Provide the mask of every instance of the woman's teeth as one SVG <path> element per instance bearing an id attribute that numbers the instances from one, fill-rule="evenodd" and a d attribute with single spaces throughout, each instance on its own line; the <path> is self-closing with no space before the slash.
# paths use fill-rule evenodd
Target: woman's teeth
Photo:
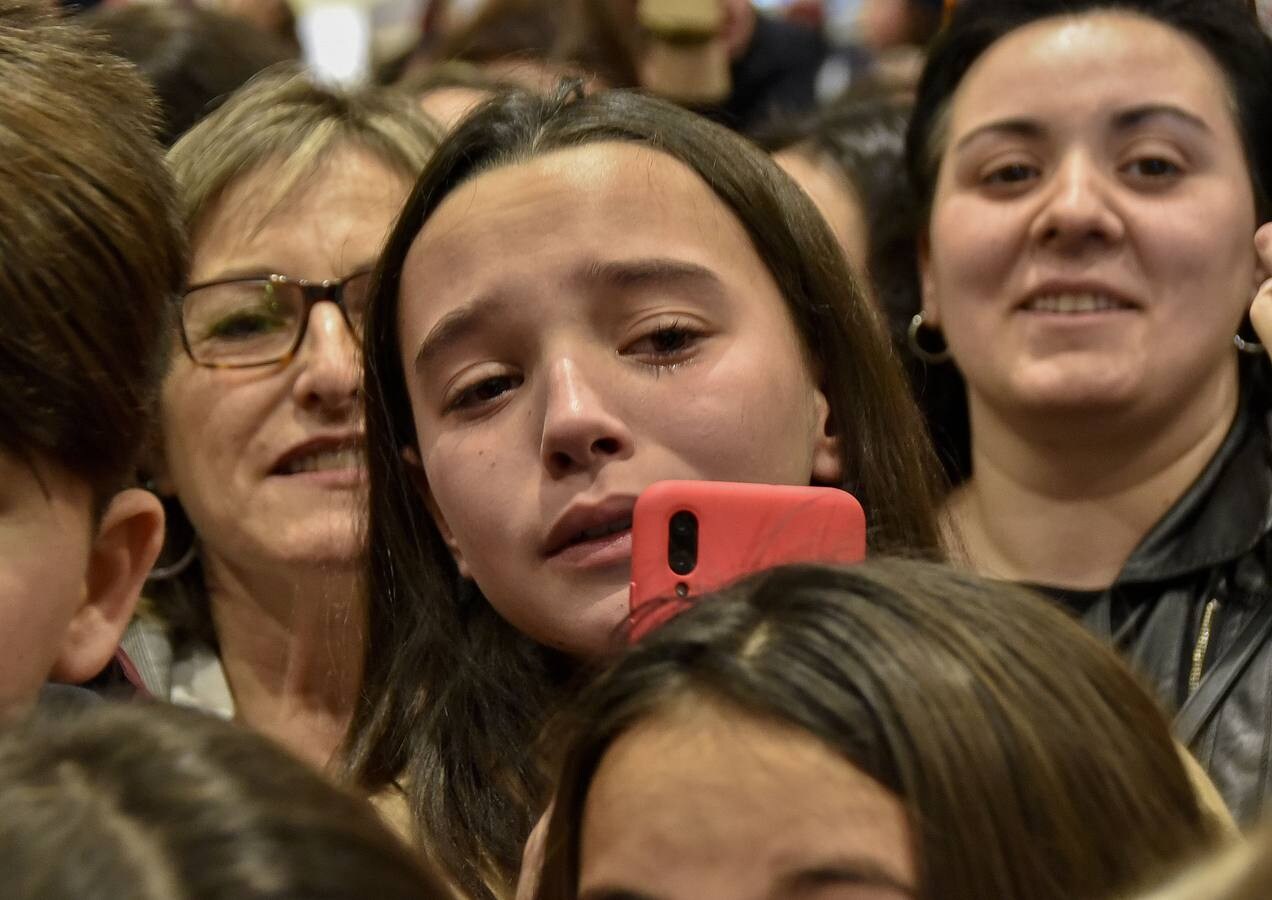
<path id="1" fill-rule="evenodd" d="M 1089 293 L 1061 294 L 1036 297 L 1026 303 L 1024 308 L 1029 311 L 1067 314 L 1099 312 L 1127 308 L 1127 305 L 1106 295 Z"/>
<path id="2" fill-rule="evenodd" d="M 306 455 L 291 461 L 284 468 L 284 474 L 294 474 L 332 470 L 344 470 L 358 468 L 361 464 L 361 453 L 356 449 L 350 448 L 335 450 L 329 450 Z"/>
<path id="3" fill-rule="evenodd" d="M 577 535 L 572 543 L 578 543 L 603 537 L 630 529 L 632 525 L 631 519 L 624 519 L 607 524 L 584 530 Z"/>

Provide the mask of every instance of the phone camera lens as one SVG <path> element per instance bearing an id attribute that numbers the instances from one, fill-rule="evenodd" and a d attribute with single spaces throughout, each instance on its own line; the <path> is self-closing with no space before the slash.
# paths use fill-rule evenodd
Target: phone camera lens
<path id="1" fill-rule="evenodd" d="M 698 520 L 693 513 L 686 511 L 679 511 L 671 517 L 669 525 L 668 554 L 668 566 L 675 574 L 683 576 L 690 574 L 696 567 L 698 559 Z"/>
<path id="2" fill-rule="evenodd" d="M 684 551 L 674 551 L 669 558 L 669 567 L 677 575 L 687 575 L 691 573 L 695 567 L 696 561 L 692 555 Z"/>
<path id="3" fill-rule="evenodd" d="M 696 534 L 697 526 L 697 519 L 691 512 L 681 511 L 673 515 L 670 521 L 671 535 L 676 538 L 685 539 Z"/>

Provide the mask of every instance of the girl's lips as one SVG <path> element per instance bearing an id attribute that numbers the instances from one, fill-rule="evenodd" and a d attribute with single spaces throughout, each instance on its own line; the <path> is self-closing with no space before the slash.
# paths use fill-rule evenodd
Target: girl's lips
<path id="1" fill-rule="evenodd" d="M 548 558 L 551 563 L 571 568 L 584 569 L 602 568 L 622 564 L 630 564 L 632 544 L 632 533 L 630 528 L 599 537 L 571 544 L 552 554 Z"/>

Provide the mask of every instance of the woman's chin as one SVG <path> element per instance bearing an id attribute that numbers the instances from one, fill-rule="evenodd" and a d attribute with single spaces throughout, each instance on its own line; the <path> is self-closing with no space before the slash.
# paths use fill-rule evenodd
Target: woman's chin
<path id="1" fill-rule="evenodd" d="M 344 569 L 357 570 L 364 560 L 361 530 L 353 522 L 341 524 L 324 523 L 316 527 L 282 530 L 265 542 L 263 557 L 275 559 L 277 565 L 293 568 L 316 568 L 330 574 Z"/>
<path id="2" fill-rule="evenodd" d="M 1110 414 L 1120 414 L 1131 410 L 1147 400 L 1145 380 L 1140 374 L 1117 365 L 1111 360 L 1108 364 L 1075 366 L 1055 365 L 1036 365 L 1019 370 L 1005 386 L 995 405 L 1031 416 L 1045 415 L 1071 420 L 1089 418 L 1098 419 Z"/>

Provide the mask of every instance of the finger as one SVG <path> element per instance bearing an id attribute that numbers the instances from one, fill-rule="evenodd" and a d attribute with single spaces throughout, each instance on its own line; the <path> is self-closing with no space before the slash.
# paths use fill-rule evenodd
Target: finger
<path id="1" fill-rule="evenodd" d="M 1265 280 L 1272 277 L 1272 221 L 1265 224 L 1256 231 L 1255 238 L 1255 244 L 1260 262 L 1260 278 Z"/>
<path id="2" fill-rule="evenodd" d="M 1261 343 L 1266 347 L 1272 348 L 1272 278 L 1268 278 L 1262 285 L 1256 294 L 1250 310 L 1250 318 Z"/>

